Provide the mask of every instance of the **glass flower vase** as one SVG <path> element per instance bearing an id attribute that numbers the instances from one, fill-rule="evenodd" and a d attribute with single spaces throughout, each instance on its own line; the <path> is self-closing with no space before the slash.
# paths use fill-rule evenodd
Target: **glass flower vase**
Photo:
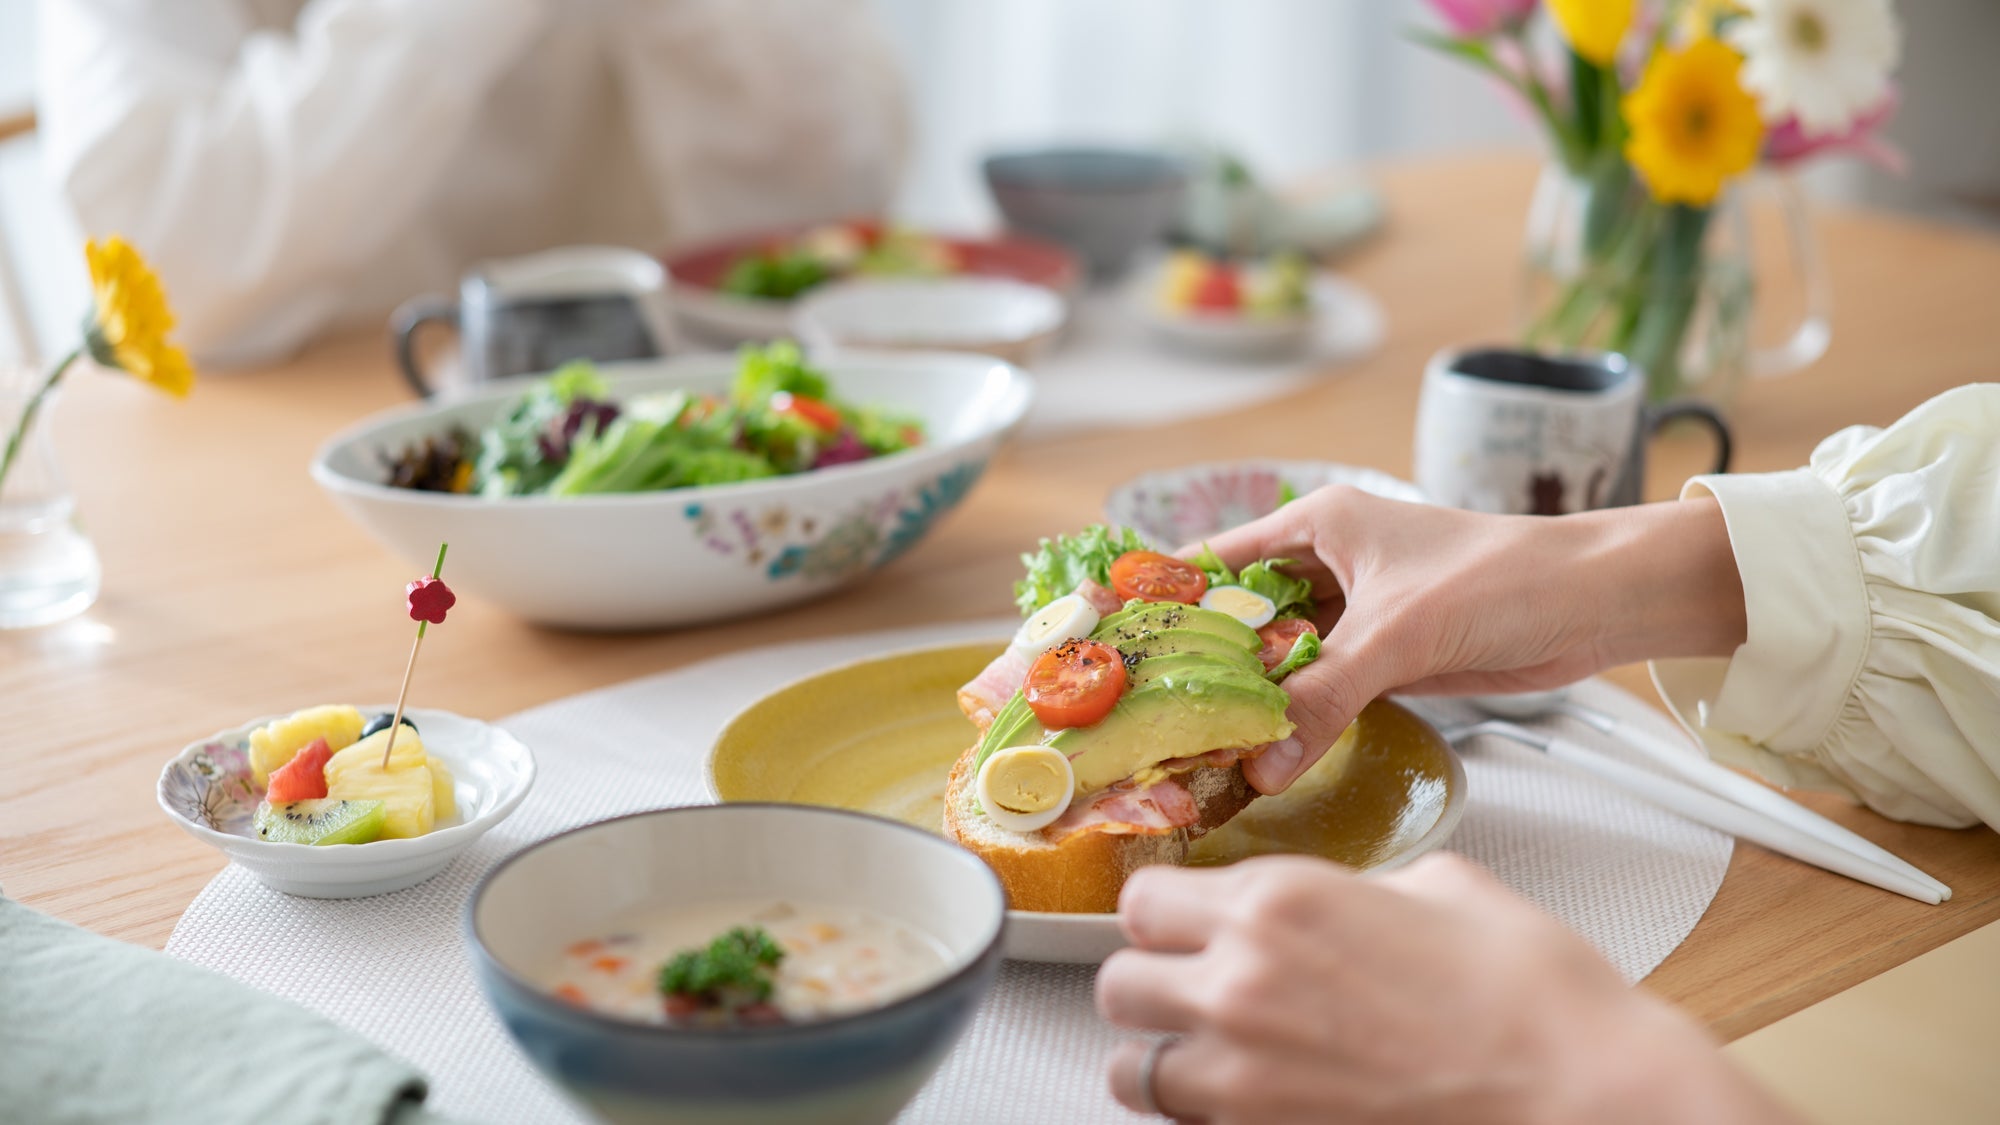
<path id="1" fill-rule="evenodd" d="M 1525 240 L 1525 271 L 1518 318 L 1523 343 L 1541 351 L 1617 351 L 1647 375 L 1649 396 L 1655 402 L 1694 398 L 1727 408 L 1747 377 L 1788 373 L 1808 365 L 1823 353 L 1828 343 L 1828 295 L 1799 197 L 1788 181 L 1777 177 L 1734 184 L 1705 209 L 1654 202 L 1623 161 L 1612 161 L 1587 175 L 1553 165 L 1543 171 L 1531 204 Z M 1756 274 L 1745 195 L 1760 188 L 1773 194 L 1786 236 L 1793 283 L 1802 289 L 1804 315 L 1777 346 L 1757 347 L 1752 338 L 1753 314 L 1759 294 L 1771 281 Z"/>
<path id="2" fill-rule="evenodd" d="M 58 465 L 51 435 L 50 420 L 59 392 L 48 394 L 19 436 L 13 461 L 0 481 L 0 628 L 20 628 L 50 624 L 80 614 L 94 603 L 99 593 L 101 572 L 97 552 L 78 524 L 74 501 Z M 33 371 L 0 365 L 0 449 L 15 432 L 41 376 Z"/>

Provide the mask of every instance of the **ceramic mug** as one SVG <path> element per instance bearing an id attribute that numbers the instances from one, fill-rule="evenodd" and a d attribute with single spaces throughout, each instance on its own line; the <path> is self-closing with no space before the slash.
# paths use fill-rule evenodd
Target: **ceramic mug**
<path id="1" fill-rule="evenodd" d="M 418 394 L 429 398 L 440 388 L 417 360 L 414 340 L 424 323 L 437 322 L 455 326 L 460 338 L 460 380 L 468 386 L 514 375 L 544 372 L 574 358 L 604 361 L 650 358 L 665 354 L 671 343 L 664 268 L 653 257 L 631 249 L 581 246 L 558 248 L 523 257 L 481 263 L 464 276 L 457 299 L 431 295 L 414 298 L 395 310 L 392 325 L 401 372 Z"/>
<path id="2" fill-rule="evenodd" d="M 1668 421 L 1689 417 L 1709 425 L 1716 440 L 1715 473 L 1728 470 L 1732 443 L 1726 423 L 1712 408 L 1694 401 L 1648 406 L 1644 373 L 1617 354 L 1545 355 L 1502 347 L 1439 352 L 1426 367 L 1419 405 L 1415 443 L 1416 482 L 1434 502 L 1485 512 L 1552 515 L 1639 503 L 1647 439 Z"/>

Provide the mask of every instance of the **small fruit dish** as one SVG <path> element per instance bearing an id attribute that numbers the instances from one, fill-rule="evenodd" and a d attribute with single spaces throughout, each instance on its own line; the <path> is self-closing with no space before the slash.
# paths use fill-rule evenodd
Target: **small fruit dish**
<path id="1" fill-rule="evenodd" d="M 329 705 L 252 721 L 190 744 L 164 766 L 157 785 L 157 802 L 184 830 L 246 868 L 261 882 L 284 893 L 313 898 L 352 898 L 383 894 L 413 886 L 442 871 L 462 851 L 517 808 L 532 785 L 536 765 L 527 747 L 501 728 L 439 710 L 408 708 L 390 746 L 388 709 Z"/>

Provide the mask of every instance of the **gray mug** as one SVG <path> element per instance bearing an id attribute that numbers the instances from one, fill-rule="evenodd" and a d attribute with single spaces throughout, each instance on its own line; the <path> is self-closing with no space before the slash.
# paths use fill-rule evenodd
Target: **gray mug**
<path id="1" fill-rule="evenodd" d="M 442 323 L 456 328 L 460 339 L 459 381 L 469 385 L 510 376 L 545 372 L 575 358 L 607 362 L 665 355 L 672 343 L 664 268 L 653 257 L 634 250 L 606 247 L 563 247 L 524 257 L 480 263 L 463 278 L 457 299 L 427 294 L 406 302 L 395 311 L 391 322 L 401 373 L 419 395 L 437 394 L 439 383 L 417 360 L 415 340 L 425 323 Z"/>
<path id="2" fill-rule="evenodd" d="M 1415 444 L 1416 482 L 1434 502 L 1481 511 L 1512 514 L 1555 514 L 1636 504 L 1641 500 L 1647 439 L 1669 421 L 1691 417 L 1711 429 L 1717 446 L 1713 472 L 1727 472 L 1733 447 L 1728 426 L 1712 407 L 1691 401 L 1654 406 L 1646 402 L 1644 373 L 1619 354 L 1547 355 L 1502 347 L 1439 352 L 1426 368 L 1420 397 Z"/>

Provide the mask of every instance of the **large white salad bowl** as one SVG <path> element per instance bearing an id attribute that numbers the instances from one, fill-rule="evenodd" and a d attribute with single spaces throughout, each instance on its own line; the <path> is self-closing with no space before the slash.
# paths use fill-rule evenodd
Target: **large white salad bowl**
<path id="1" fill-rule="evenodd" d="M 540 624 L 592 630 L 624 630 L 687 625 L 759 612 L 821 596 L 890 561 L 913 545 L 971 489 L 1000 443 L 1024 417 L 1032 398 L 1032 379 L 1021 369 L 988 357 L 945 353 L 845 354 L 817 362 L 843 401 L 905 410 L 924 421 L 926 444 L 891 456 L 768 480 L 644 493 L 495 499 L 408 490 L 386 486 L 382 457 L 455 426 L 478 432 L 533 380 L 500 381 L 454 401 L 411 405 L 372 416 L 332 438 L 313 460 L 311 475 L 350 519 L 413 565 L 428 570 L 441 542 L 451 543 L 447 581 L 460 593 L 495 603 Z M 733 355 L 702 355 L 600 366 L 615 399 L 673 388 L 724 391 L 738 366 Z"/>

